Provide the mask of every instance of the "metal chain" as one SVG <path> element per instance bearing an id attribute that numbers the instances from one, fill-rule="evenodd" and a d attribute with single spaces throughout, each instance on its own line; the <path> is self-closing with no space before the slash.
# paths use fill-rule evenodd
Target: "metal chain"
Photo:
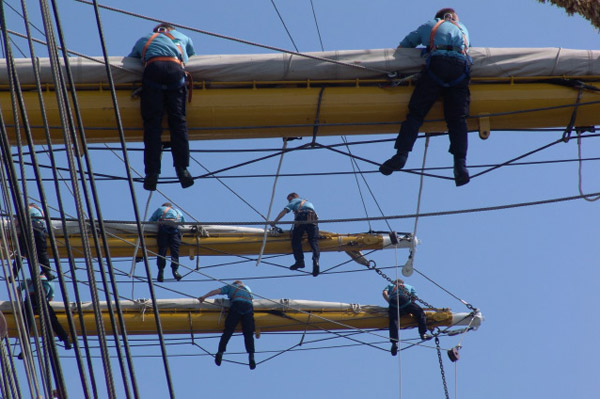
<path id="1" fill-rule="evenodd" d="M 435 340 L 436 348 L 439 362 L 442 379 L 445 395 L 445 399 L 450 399 L 449 396 L 447 384 L 445 374 L 442 358 L 439 339 L 436 335 Z"/>
<path id="2" fill-rule="evenodd" d="M 394 280 L 385 274 L 381 269 L 377 268 L 375 261 L 371 260 L 367 266 L 368 269 L 376 271 L 380 276 L 392 284 L 394 284 Z M 415 298 L 415 300 L 423 304 L 427 308 L 432 309 L 437 311 L 442 309 L 432 305 L 415 295 L 411 295 L 404 287 L 400 287 L 407 295 Z"/>

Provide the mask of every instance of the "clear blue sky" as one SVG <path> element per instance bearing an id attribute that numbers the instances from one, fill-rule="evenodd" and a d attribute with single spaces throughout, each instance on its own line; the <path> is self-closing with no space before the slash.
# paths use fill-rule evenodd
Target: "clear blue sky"
<path id="1" fill-rule="evenodd" d="M 597 291 L 600 282 L 599 203 L 580 200 L 501 211 L 425 218 L 419 220 L 418 235 L 423 242 L 417 251 L 415 267 L 443 287 L 481 309 L 486 319 L 481 329 L 465 336 L 460 362 L 453 364 L 444 358 L 451 397 L 466 399 L 542 398 L 551 397 L 588 398 L 600 391 L 597 339 L 600 323 L 593 313 L 600 303 Z M 252 373 L 247 366 L 229 363 L 219 367 L 184 335 L 178 345 L 169 345 L 169 362 L 178 398 L 244 395 L 250 397 L 323 398 L 337 395 L 349 398 L 383 397 L 426 398 L 444 397 L 436 351 L 429 345 L 402 351 L 400 357 L 366 346 L 288 352 L 258 366 Z M 471 35 L 473 47 L 557 47 L 598 50 L 600 36 L 590 23 L 578 16 L 569 17 L 562 9 L 532 0 L 429 2 L 313 0 L 325 50 L 394 48 L 405 35 L 444 6 L 454 6 Z M 448 180 L 425 179 L 421 212 L 467 209 L 579 195 L 577 162 L 547 165 L 502 167 L 458 189 Z M 111 1 L 106 4 L 189 26 L 283 48 L 294 49 L 270 1 L 208 0 L 199 2 L 181 1 L 131 0 Z M 249 282 L 254 291 L 267 298 L 289 298 L 385 305 L 380 293 L 387 283 L 372 271 L 301 278 L 256 279 Z M 314 202 L 322 219 L 365 217 L 354 177 L 348 176 L 282 178 L 277 187 L 274 214 L 285 205 L 285 195 L 293 190 Z M 177 185 L 165 186 L 168 197 L 199 220 L 246 221 L 261 218 L 214 180 L 201 180 L 185 192 Z M 469 165 L 500 163 L 558 139 L 562 133 L 494 132 L 486 142 L 470 134 Z M 413 175 L 397 173 L 387 178 L 375 173 L 365 176 L 386 216 L 415 213 L 420 179 Z M 71 1 L 59 2 L 68 47 L 88 55 L 101 55 L 92 7 Z M 275 1 L 301 52 L 321 50 L 309 0 Z M 127 55 L 135 41 L 153 27 L 154 23 L 102 10 L 102 18 L 110 55 Z M 349 159 L 323 150 L 286 155 L 281 173 L 352 171 Z M 161 359 L 136 357 L 136 376 L 143 398 L 168 397 Z M 125 183 L 100 182 L 104 218 L 132 220 L 132 210 Z M 273 182 L 271 178 L 227 179 L 231 187 L 260 211 L 267 212 Z M 294 275 L 284 269 L 250 263 L 205 270 L 216 279 Z M 189 32 L 199 54 L 261 53 L 265 50 Z M 408 280 L 425 300 L 437 306 L 467 311 L 462 304 L 416 273 Z M 300 335 L 262 336 L 257 342 L 257 362 L 298 343 Z M 192 149 L 280 148 L 281 140 L 192 142 Z M 252 158 L 255 154 L 194 154 L 195 159 L 211 170 Z M 451 166 L 446 136 L 432 139 L 427 158 L 427 166 Z M 525 159 L 531 161 L 578 158 L 576 139 Z M 165 287 L 198 296 L 220 285 L 191 275 L 194 282 L 165 283 Z M 381 162 L 393 153 L 391 143 L 353 147 L 354 154 Z M 93 155 L 95 171 L 124 175 L 124 169 L 112 155 L 99 151 Z M 74 357 L 60 350 L 73 398 L 80 396 Z M 597 162 L 586 162 L 582 170 L 584 192 L 598 192 Z M 403 265 L 408 252 L 381 251 L 370 256 L 381 266 Z M 341 232 L 367 231 L 370 227 L 364 222 L 323 225 L 322 229 Z M 274 173 L 278 164 L 273 160 L 232 172 L 233 174 Z M 582 156 L 597 157 L 600 145 L 596 138 L 582 141 Z M 142 287 L 120 284 L 122 295 L 135 298 L 147 296 Z M 423 154 L 423 141 L 418 142 L 406 167 L 420 167 Z M 346 254 L 323 254 L 322 268 L 345 261 Z M 390 222 L 395 231 L 412 231 L 414 221 L 403 219 Z M 23 25 L 12 11 L 7 10 L 9 28 L 23 33 Z M 215 336 L 196 342 L 211 353 L 217 350 Z M 229 353 L 243 352 L 243 340 L 237 336 L 230 341 Z M 147 193 L 138 184 L 137 193 L 140 208 L 146 203 Z M 170 154 L 164 154 L 163 171 L 172 176 Z M 159 287 L 157 294 L 161 299 L 181 296 Z M 444 349 L 457 345 L 459 337 L 442 339 Z M 379 214 L 372 199 L 366 200 L 370 216 Z M 159 353 L 154 348 L 137 348 L 136 355 Z M 132 163 L 142 171 L 141 156 L 131 153 Z M 228 259 L 204 258 L 201 265 L 216 264 Z M 275 261 L 286 267 L 294 261 L 289 255 Z M 380 331 L 382 348 L 388 349 L 387 331 Z M 165 200 L 156 193 L 151 202 L 152 209 Z M 194 161 L 190 169 L 195 176 L 204 172 Z M 417 331 L 402 331 L 402 338 L 416 338 Z M 388 230 L 384 222 L 375 222 L 373 230 Z M 321 139 L 324 144 L 341 142 L 339 137 Z M 342 270 L 359 270 L 361 266 L 345 265 Z M 29 4 L 35 22 L 38 6 Z M 318 343 L 305 348 L 319 348 L 330 344 Z M 352 342 L 336 339 L 333 346 Z M 374 170 L 371 165 L 361 164 L 362 170 Z M 6 287 L 0 287 L 0 296 L 6 296 Z M 361 339 L 370 342 L 374 337 L 363 335 Z M 246 360 L 245 354 L 230 359 Z M 196 263 L 182 258 L 192 268 Z M 128 262 L 118 266 L 128 271 Z"/>

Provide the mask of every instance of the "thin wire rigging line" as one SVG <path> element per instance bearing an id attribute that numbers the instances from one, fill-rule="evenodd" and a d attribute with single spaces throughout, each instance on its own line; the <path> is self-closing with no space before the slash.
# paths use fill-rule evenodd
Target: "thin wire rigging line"
<path id="1" fill-rule="evenodd" d="M 295 52 L 277 47 L 266 45 L 216 33 L 203 30 L 152 17 L 151 17 L 117 8 L 98 4 L 97 6 L 101 8 L 135 17 L 161 23 L 162 22 L 168 23 L 175 27 L 177 27 L 199 33 L 227 40 L 235 41 L 241 43 L 250 45 L 288 54 L 339 65 L 351 68 L 370 71 L 382 74 L 389 75 L 393 72 L 371 67 L 366 67 L 362 65 L 342 62 L 335 60 L 304 53 Z M 74 0 L 78 2 L 90 5 L 95 4 L 86 0 Z"/>
<path id="2" fill-rule="evenodd" d="M 577 129 L 577 138 L 578 160 L 579 158 L 578 167 L 578 188 L 579 192 L 585 200 L 590 202 L 594 202 L 600 199 L 600 195 L 596 196 L 590 196 L 584 195 L 582 185 L 582 167 L 581 156 L 582 152 L 581 137 L 581 131 Z"/>
<path id="3" fill-rule="evenodd" d="M 314 5 L 313 2 L 313 0 L 310 0 L 313 16 L 315 24 L 319 39 L 321 51 L 325 51 L 322 38 L 321 35 L 317 18 Z"/>
<path id="4" fill-rule="evenodd" d="M 276 191 L 280 171 L 283 163 L 284 157 L 286 150 L 288 141 L 284 139 L 281 154 L 276 173 L 276 176 L 274 180 L 272 190 L 270 202 L 268 209 L 266 221 L 271 217 L 271 213 Z M 256 266 L 259 266 L 265 249 L 266 245 L 268 230 L 268 223 L 266 223 L 264 227 L 264 232 L 261 246 L 258 257 L 256 262 Z"/>
<path id="5" fill-rule="evenodd" d="M 220 177 L 216 176 L 214 176 L 215 179 L 234 195 L 261 217 L 267 221 L 267 217 L 265 216 L 253 206 L 234 190 L 225 183 Z M 207 172 L 211 171 L 207 168 L 194 157 L 190 157 L 190 158 Z"/>
<path id="6" fill-rule="evenodd" d="M 271 2 L 288 36 L 296 52 L 300 52 L 287 26 L 285 23 L 283 18 L 277 6 L 276 5 L 274 0 L 271 0 Z"/>
<path id="7" fill-rule="evenodd" d="M 352 173 L 354 176 L 356 184 L 362 204 L 364 212 L 366 217 L 369 217 L 369 214 L 366 205 L 362 190 L 358 179 L 357 168 L 360 172 L 360 169 L 356 162 L 355 158 L 349 158 L 351 165 L 352 169 Z M 370 232 L 372 228 L 370 221 L 367 221 Z M 346 137 L 342 135 L 342 140 L 347 143 Z M 349 146 L 346 146 L 348 152 L 351 153 Z M 391 228 L 388 222 L 388 227 L 391 231 Z"/>

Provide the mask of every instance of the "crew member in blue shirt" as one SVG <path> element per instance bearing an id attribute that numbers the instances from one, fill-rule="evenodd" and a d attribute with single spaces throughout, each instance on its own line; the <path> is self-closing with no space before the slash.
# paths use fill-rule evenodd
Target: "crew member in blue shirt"
<path id="1" fill-rule="evenodd" d="M 178 273 L 179 261 L 179 250 L 182 235 L 179 227 L 176 223 L 180 223 L 185 221 L 182 212 L 173 207 L 171 203 L 166 202 L 153 213 L 148 221 L 159 222 L 158 229 L 157 240 L 158 250 L 157 263 L 159 270 L 157 278 L 157 282 L 163 282 L 164 278 L 164 270 L 166 266 L 166 262 L 167 250 L 170 250 L 172 274 L 177 281 L 181 280 L 182 276 Z"/>
<path id="2" fill-rule="evenodd" d="M 41 306 L 46 306 L 51 323 L 52 328 L 54 332 L 64 344 L 66 350 L 70 350 L 72 347 L 68 335 L 58 320 L 56 315 L 52 307 L 49 302 L 53 300 L 54 294 L 54 290 L 52 284 L 48 280 L 45 275 L 41 274 L 40 280 L 44 294 L 45 294 L 44 301 L 39 300 L 33 281 L 29 278 L 19 284 L 19 291 L 25 291 L 23 307 L 25 315 L 24 320 L 28 333 L 35 324 L 35 319 L 34 315 L 40 315 Z M 24 358 L 22 353 L 17 356 L 20 359 Z"/>
<path id="3" fill-rule="evenodd" d="M 56 277 L 51 270 L 49 257 L 47 251 L 47 230 L 45 225 L 43 212 L 39 206 L 31 202 L 28 206 L 28 210 L 32 223 L 36 255 L 42 273 L 46 276 L 48 280 L 52 280 Z M 27 249 L 24 232 L 19 229 L 18 236 L 20 250 L 22 256 L 27 257 Z M 13 268 L 15 276 L 20 271 L 22 264 L 20 257 L 15 257 Z"/>
<path id="4" fill-rule="evenodd" d="M 274 227 L 281 218 L 291 211 L 295 213 L 295 222 L 291 234 L 291 241 L 295 262 L 289 269 L 294 270 L 305 267 L 302 245 L 302 238 L 305 232 L 307 233 L 308 241 L 311 247 L 313 255 L 313 269 L 312 274 L 316 277 L 320 273 L 319 264 L 320 252 L 318 240 L 319 238 L 318 217 L 315 211 L 313 204 L 305 199 L 301 199 L 298 194 L 294 192 L 287 195 L 288 204 L 278 215 L 271 224 Z"/>
<path id="5" fill-rule="evenodd" d="M 187 168 L 189 164 L 189 147 L 186 117 L 186 103 L 188 91 L 184 66 L 190 56 L 195 55 L 192 40 L 177 30 L 172 26 L 163 22 L 154 28 L 153 32 L 139 39 L 136 43 L 128 57 L 140 58 L 144 66 L 141 100 L 141 112 L 144 124 L 144 158 L 145 170 L 144 189 L 151 191 L 155 190 L 161 170 L 161 161 L 162 145 L 161 141 L 163 113 L 166 108 L 168 116 L 168 123 L 170 131 L 170 143 L 175 170 L 183 188 L 193 185 L 194 181 Z"/>
<path id="6" fill-rule="evenodd" d="M 256 364 L 254 356 L 255 351 L 253 334 L 255 330 L 255 326 L 253 308 L 253 297 L 251 289 L 241 281 L 237 280 L 230 285 L 226 285 L 220 288 L 213 290 L 197 299 L 202 303 L 207 298 L 214 295 L 227 295 L 230 302 L 229 312 L 225 321 L 225 327 L 219 343 L 218 350 L 215 356 L 215 362 L 217 366 L 221 365 L 223 354 L 226 350 L 227 345 L 236 327 L 241 320 L 243 334 L 246 351 L 249 355 L 249 365 L 250 369 L 256 369 Z"/>
<path id="7" fill-rule="evenodd" d="M 419 305 L 415 303 L 416 295 L 416 290 L 410 285 L 404 283 L 402 279 L 398 279 L 393 283 L 388 285 L 382 292 L 384 298 L 389 304 L 388 310 L 389 322 L 389 334 L 392 345 L 391 352 L 393 356 L 397 355 L 398 348 L 397 343 L 399 338 L 398 331 L 398 316 L 411 314 L 418 324 L 419 335 L 423 341 L 432 338 L 426 334 L 427 329 L 425 313 Z"/>
<path id="8" fill-rule="evenodd" d="M 388 175 L 403 168 L 417 138 L 419 130 L 427 114 L 439 96 L 443 97 L 444 115 L 448 129 L 450 144 L 449 152 L 454 155 L 454 175 L 456 187 L 467 184 L 470 179 L 466 164 L 466 159 L 468 143 L 466 118 L 469 114 L 470 94 L 469 88 L 470 60 L 468 53 L 470 42 L 467 29 L 459 20 L 457 13 L 451 8 L 444 8 L 437 12 L 434 20 L 428 21 L 403 39 L 397 48 L 413 48 L 421 44 L 427 46 L 426 55 L 426 65 L 417 81 L 409 103 L 409 109 L 407 117 L 403 123 L 395 143 L 396 154 L 381 165 L 379 169 L 382 174 Z"/>

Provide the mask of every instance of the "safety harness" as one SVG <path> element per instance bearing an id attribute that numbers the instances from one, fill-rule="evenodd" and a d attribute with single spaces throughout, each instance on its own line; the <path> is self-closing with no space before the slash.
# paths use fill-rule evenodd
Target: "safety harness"
<path id="1" fill-rule="evenodd" d="M 243 299 L 246 300 L 252 301 L 252 294 L 246 289 L 245 285 L 241 284 L 236 284 L 236 288 L 232 294 L 231 295 L 231 301 L 234 301 L 234 299 L 238 298 L 238 297 Z M 237 292 L 239 291 L 241 290 L 248 294 L 249 298 L 246 298 L 242 295 L 236 296 Z"/>
<path id="2" fill-rule="evenodd" d="M 177 222 L 179 219 L 178 215 L 176 210 L 174 210 L 175 214 L 176 214 L 175 218 L 167 218 L 165 217 L 168 212 L 168 211 L 172 209 L 172 207 L 166 207 L 163 211 L 163 212 L 160 218 L 159 217 L 159 221 L 168 221 Z"/>
<path id="3" fill-rule="evenodd" d="M 468 78 L 470 74 L 470 65 L 472 62 L 470 57 L 467 52 L 468 46 L 468 42 L 467 37 L 460 25 L 453 20 L 445 18 L 437 22 L 430 34 L 429 46 L 426 49 L 427 56 L 426 63 L 426 68 L 427 72 L 432 79 L 442 87 L 451 87 L 456 85 L 466 78 Z M 463 73 L 457 78 L 449 82 L 445 82 L 432 72 L 430 67 L 431 55 L 436 50 L 454 51 L 462 55 L 466 58 L 465 69 Z M 438 29 L 444 22 L 450 22 L 459 29 L 463 37 L 464 44 L 463 48 L 455 46 L 437 46 L 434 44 L 434 40 L 437 33 Z"/>
<path id="4" fill-rule="evenodd" d="M 395 307 L 397 302 L 398 302 L 396 298 L 400 296 L 401 295 L 406 296 L 408 300 L 407 302 L 399 306 L 398 309 L 401 309 L 409 305 L 411 301 L 412 294 L 409 293 L 403 285 L 402 288 L 402 292 L 400 292 L 398 284 L 394 284 L 394 286 L 389 296 L 389 304 L 394 307 Z"/>
<path id="5" fill-rule="evenodd" d="M 183 50 L 180 44 L 174 36 L 167 30 L 160 30 L 151 36 L 145 44 L 142 51 L 141 58 L 145 68 L 153 62 L 161 61 L 174 62 L 180 65 L 184 69 L 183 54 Z M 173 41 L 179 51 L 181 60 L 179 58 L 168 56 L 161 56 L 153 57 L 147 61 L 145 59 L 145 55 L 147 50 L 150 45 L 160 34 L 163 34 Z M 179 88 L 187 83 L 188 93 L 188 102 L 191 103 L 193 90 L 193 76 L 188 72 L 184 72 L 185 76 L 178 82 L 168 85 L 160 85 L 153 82 L 148 83 L 163 90 L 173 90 Z"/>
<path id="6" fill-rule="evenodd" d="M 307 221 L 313 221 L 317 220 L 317 216 L 315 211 L 311 209 L 302 210 L 303 205 L 307 202 L 305 199 L 303 199 L 295 212 L 295 216 L 296 218 L 301 214 L 306 213 L 307 215 Z"/>
<path id="7" fill-rule="evenodd" d="M 143 62 L 145 67 L 154 62 L 159 61 L 165 61 L 174 62 L 184 67 L 183 58 L 183 50 L 181 46 L 173 35 L 166 30 L 160 30 L 154 33 L 148 40 L 144 46 L 142 51 L 141 58 Z M 175 57 L 165 56 L 154 57 L 147 61 L 145 59 L 145 55 L 147 50 L 152 42 L 161 34 L 163 34 L 173 41 L 177 48 L 180 54 L 181 60 Z"/>

